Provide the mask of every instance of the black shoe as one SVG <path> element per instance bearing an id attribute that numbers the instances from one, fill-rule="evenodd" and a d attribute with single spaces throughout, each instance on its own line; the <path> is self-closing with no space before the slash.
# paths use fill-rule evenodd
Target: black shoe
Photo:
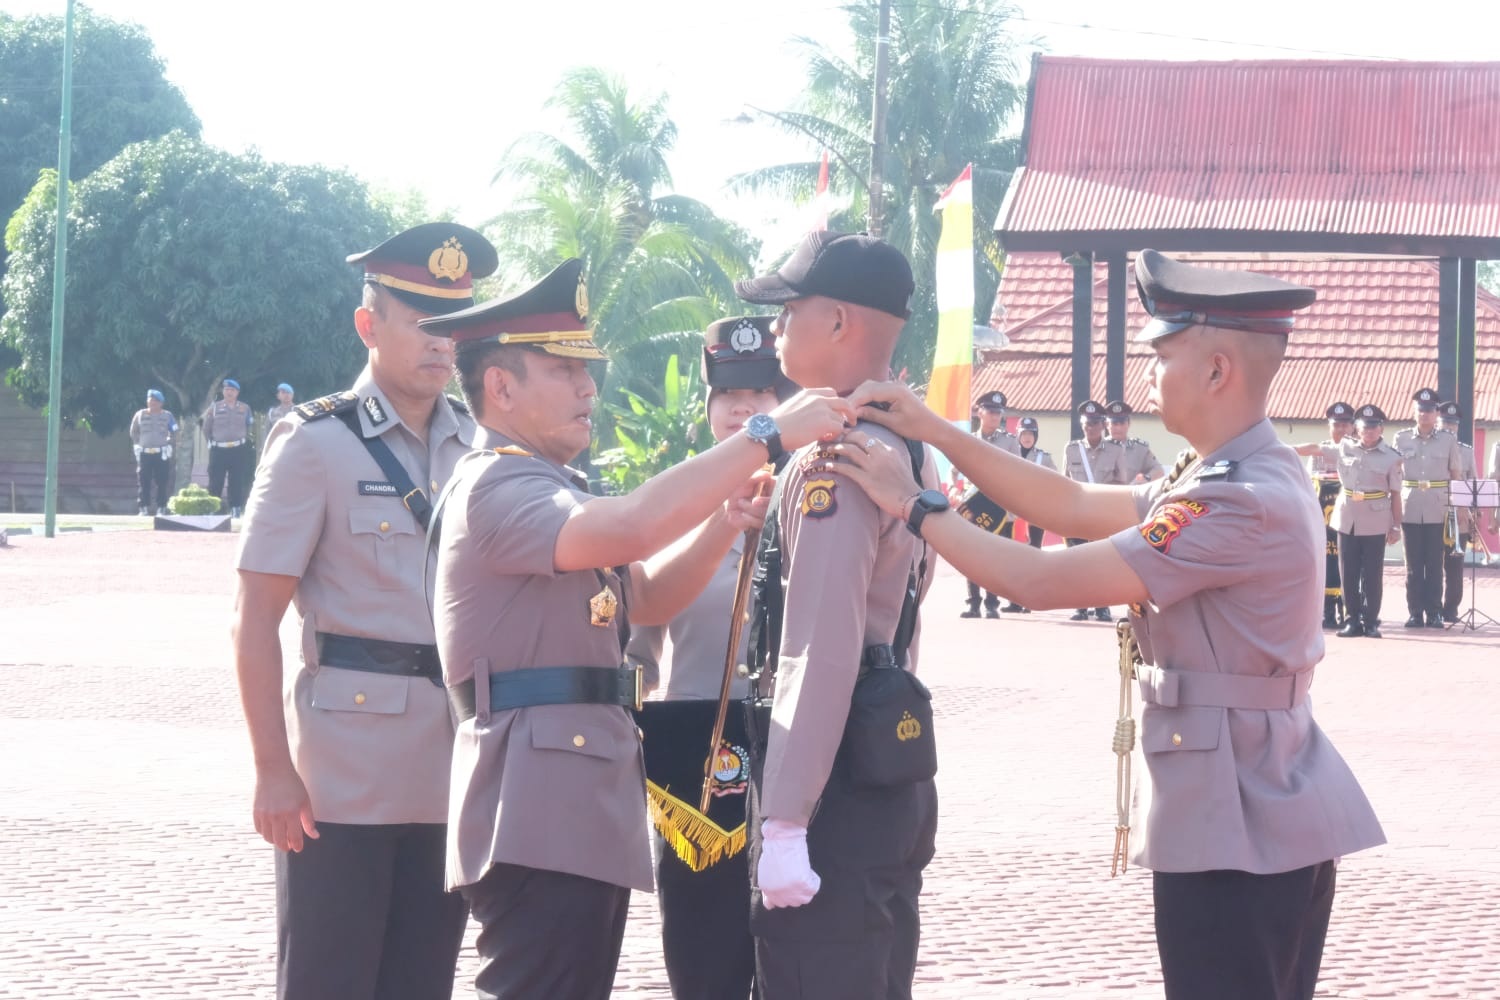
<path id="1" fill-rule="evenodd" d="M 1445 613 L 1442 618 L 1443 622 L 1449 625 L 1458 624 L 1459 618 L 1457 614 L 1447 614 Z"/>
<path id="2" fill-rule="evenodd" d="M 1354 621 L 1349 621 L 1344 627 L 1337 632 L 1338 637 L 1359 637 L 1365 635 L 1365 631 L 1359 623 Z"/>
<path id="3" fill-rule="evenodd" d="M 1442 616 L 1432 615 L 1427 618 L 1426 627 L 1430 629 L 1443 629 L 1444 627 Z"/>
<path id="4" fill-rule="evenodd" d="M 1007 613 L 1023 613 L 1027 610 L 1020 605 L 1014 602 L 1010 602 L 1000 608 L 1000 611 Z"/>
<path id="5" fill-rule="evenodd" d="M 1069 621 L 1086 621 L 1090 617 L 1089 612 L 1083 609 L 1078 609 L 1074 614 L 1069 617 Z"/>
<path id="6" fill-rule="evenodd" d="M 1383 638 L 1380 630 L 1378 624 L 1367 627 L 1362 634 L 1369 638 L 1379 639 Z"/>
<path id="7" fill-rule="evenodd" d="M 1404 627 L 1408 629 L 1422 628 L 1424 625 L 1423 617 L 1420 615 L 1411 615 L 1405 623 Z"/>
<path id="8" fill-rule="evenodd" d="M 1000 616 L 998 610 L 994 608 L 986 608 L 984 612 L 984 617 L 987 619 L 998 619 Z"/>
<path id="9" fill-rule="evenodd" d="M 1101 622 L 1112 622 L 1113 618 L 1111 612 L 1106 608 L 1100 608 L 1095 610 L 1095 618 Z"/>
<path id="10" fill-rule="evenodd" d="M 976 619 L 980 617 L 980 613 L 978 608 L 972 607 L 967 609 L 960 614 L 960 618 L 967 619 Z"/>

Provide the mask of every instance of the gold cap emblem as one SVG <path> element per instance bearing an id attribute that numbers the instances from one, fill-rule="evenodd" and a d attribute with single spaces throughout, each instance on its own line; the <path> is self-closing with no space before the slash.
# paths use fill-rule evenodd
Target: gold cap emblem
<path id="1" fill-rule="evenodd" d="M 586 322 L 588 317 L 589 305 L 586 284 L 583 276 L 580 272 L 575 297 L 575 308 L 580 319 Z"/>
<path id="2" fill-rule="evenodd" d="M 457 237 L 450 237 L 443 245 L 433 251 L 429 258 L 428 265 L 430 272 L 437 278 L 458 281 L 468 270 L 468 259 Z"/>

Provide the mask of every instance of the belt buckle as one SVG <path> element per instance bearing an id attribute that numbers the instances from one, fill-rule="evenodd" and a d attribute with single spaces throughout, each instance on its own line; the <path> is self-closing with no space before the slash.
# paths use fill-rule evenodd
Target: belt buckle
<path id="1" fill-rule="evenodd" d="M 1427 480 L 1422 480 L 1417 482 L 1418 489 L 1426 490 L 1431 487 L 1431 481 Z"/>

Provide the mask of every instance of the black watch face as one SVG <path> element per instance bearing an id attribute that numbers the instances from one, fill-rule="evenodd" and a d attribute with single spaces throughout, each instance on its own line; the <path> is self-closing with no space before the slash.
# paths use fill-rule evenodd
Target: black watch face
<path id="1" fill-rule="evenodd" d="M 777 429 L 775 422 L 770 416 L 762 413 L 757 413 L 750 417 L 745 426 L 748 436 L 758 439 L 764 439 L 775 433 Z"/>
<path id="2" fill-rule="evenodd" d="M 929 489 L 922 491 L 919 495 L 918 502 L 925 508 L 932 511 L 945 509 L 950 505 L 947 497 L 939 491 Z"/>

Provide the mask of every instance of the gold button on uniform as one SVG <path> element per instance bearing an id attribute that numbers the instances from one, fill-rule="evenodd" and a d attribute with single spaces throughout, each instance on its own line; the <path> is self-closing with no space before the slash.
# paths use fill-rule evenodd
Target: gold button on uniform
<path id="1" fill-rule="evenodd" d="M 1172 736 L 1172 742 L 1174 746 L 1181 745 L 1182 741 L 1182 737 L 1180 733 L 1174 733 Z"/>
<path id="2" fill-rule="evenodd" d="M 364 704 L 366 700 L 366 695 L 361 692 L 355 694 L 354 699 L 355 704 L 360 705 Z"/>
<path id="3" fill-rule="evenodd" d="M 586 742 L 585 738 L 582 734 L 573 736 L 573 746 L 582 748 Z"/>
<path id="4" fill-rule="evenodd" d="M 438 481 L 433 480 L 430 485 L 431 486 L 431 490 L 435 495 L 439 490 Z"/>
<path id="5" fill-rule="evenodd" d="M 382 521 L 379 526 L 379 531 L 385 532 L 390 529 L 390 523 L 387 521 Z"/>

